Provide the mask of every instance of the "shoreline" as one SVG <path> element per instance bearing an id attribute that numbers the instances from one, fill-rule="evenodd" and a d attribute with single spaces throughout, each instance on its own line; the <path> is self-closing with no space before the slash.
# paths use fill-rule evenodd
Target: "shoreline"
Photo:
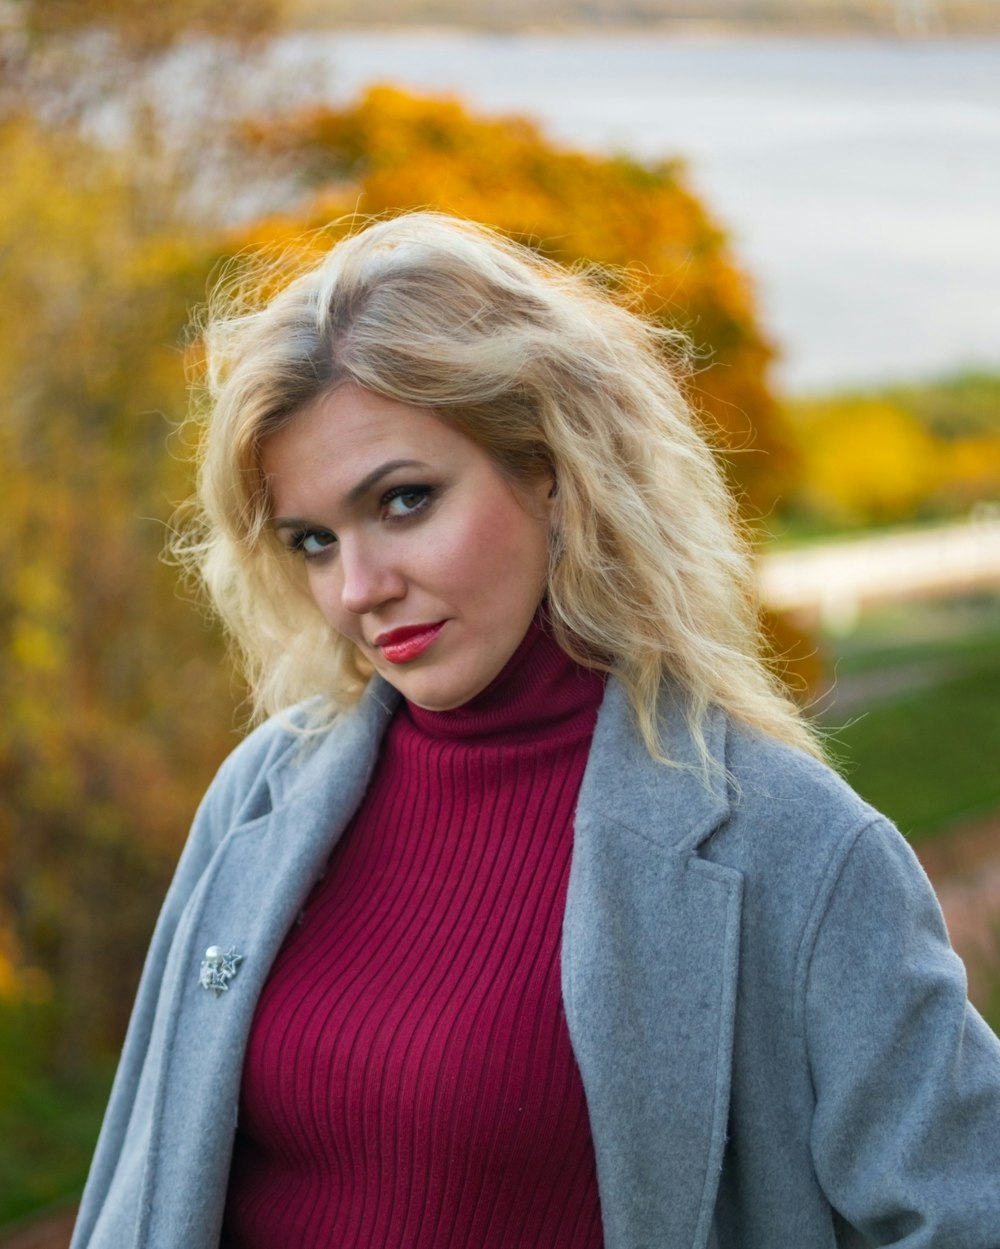
<path id="1" fill-rule="evenodd" d="M 746 19 L 677 17 L 622 20 L 569 19 L 492 21 L 427 19 L 398 17 L 381 19 L 362 16 L 332 19 L 322 13 L 292 12 L 287 18 L 281 34 L 371 34 L 414 37 L 469 36 L 516 39 L 520 37 L 601 38 L 657 37 L 679 42 L 710 42 L 776 40 L 812 42 L 847 42 L 912 45 L 1000 42 L 1000 20 L 945 28 L 901 29 L 883 23 L 813 22 L 779 18 Z"/>

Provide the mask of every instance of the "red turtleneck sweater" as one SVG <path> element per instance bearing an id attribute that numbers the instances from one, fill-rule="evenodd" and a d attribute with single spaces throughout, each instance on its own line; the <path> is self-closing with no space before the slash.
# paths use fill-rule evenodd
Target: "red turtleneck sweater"
<path id="1" fill-rule="evenodd" d="M 602 1238 L 594 1158 L 584 1097 L 564 1018 L 560 990 L 560 938 L 572 844 L 572 819 L 603 687 L 602 678 L 571 662 L 536 623 L 502 673 L 484 693 L 455 712 L 433 713 L 404 703 L 391 724 L 365 801 L 331 855 L 329 867 L 275 961 L 257 1008 L 244 1066 L 241 1104 L 222 1244 L 237 1249 L 598 1249 Z"/>

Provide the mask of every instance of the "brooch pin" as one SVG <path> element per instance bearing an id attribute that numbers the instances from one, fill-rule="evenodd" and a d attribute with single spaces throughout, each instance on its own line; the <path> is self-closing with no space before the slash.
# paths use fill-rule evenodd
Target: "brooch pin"
<path id="1" fill-rule="evenodd" d="M 239 963 L 243 961 L 243 956 L 237 953 L 234 946 L 225 951 L 214 945 L 207 949 L 200 968 L 199 983 L 204 989 L 213 991 L 217 994 L 228 991 L 229 982 L 236 974 Z"/>

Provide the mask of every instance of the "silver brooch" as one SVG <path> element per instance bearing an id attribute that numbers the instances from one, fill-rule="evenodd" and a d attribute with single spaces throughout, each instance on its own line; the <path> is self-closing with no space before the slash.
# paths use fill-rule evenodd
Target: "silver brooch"
<path id="1" fill-rule="evenodd" d="M 236 974 L 239 963 L 243 961 L 243 956 L 237 953 L 234 946 L 224 951 L 218 946 L 213 945 L 207 949 L 200 968 L 199 983 L 204 989 L 213 991 L 217 994 L 228 991 L 229 982 Z"/>

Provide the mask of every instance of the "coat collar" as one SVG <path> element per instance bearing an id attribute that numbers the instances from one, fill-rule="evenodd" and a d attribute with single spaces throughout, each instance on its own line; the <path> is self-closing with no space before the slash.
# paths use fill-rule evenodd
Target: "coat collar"
<path id="1" fill-rule="evenodd" d="M 640 735 L 624 688 L 616 681 L 610 680 L 601 708 L 579 797 L 579 807 L 631 828 L 670 853 L 689 854 L 728 817 L 730 804 L 726 783 L 726 718 L 719 708 L 710 708 L 703 727 L 706 748 L 713 770 L 706 769 L 688 725 L 682 695 L 672 683 L 663 685 L 659 710 L 660 737 L 669 766 L 652 759 Z"/>
<path id="2" fill-rule="evenodd" d="M 623 687 L 611 677 L 600 710 L 579 800 L 580 806 L 636 828 L 667 851 L 690 853 L 727 818 L 730 804 L 725 782 L 727 717 L 717 708 L 711 708 L 704 724 L 705 745 L 716 771 L 708 775 L 687 723 L 682 693 L 671 683 L 664 684 L 658 717 L 665 756 L 678 766 L 666 766 L 652 759 L 635 725 L 634 715 Z M 311 827 L 314 809 L 329 819 L 340 795 L 351 795 L 358 804 L 369 779 L 381 738 L 402 696 L 382 677 L 374 677 L 356 710 L 342 718 L 331 732 L 319 736 L 314 746 L 306 738 L 290 765 L 287 754 L 275 759 L 266 775 L 272 809 L 282 809 Z"/>

